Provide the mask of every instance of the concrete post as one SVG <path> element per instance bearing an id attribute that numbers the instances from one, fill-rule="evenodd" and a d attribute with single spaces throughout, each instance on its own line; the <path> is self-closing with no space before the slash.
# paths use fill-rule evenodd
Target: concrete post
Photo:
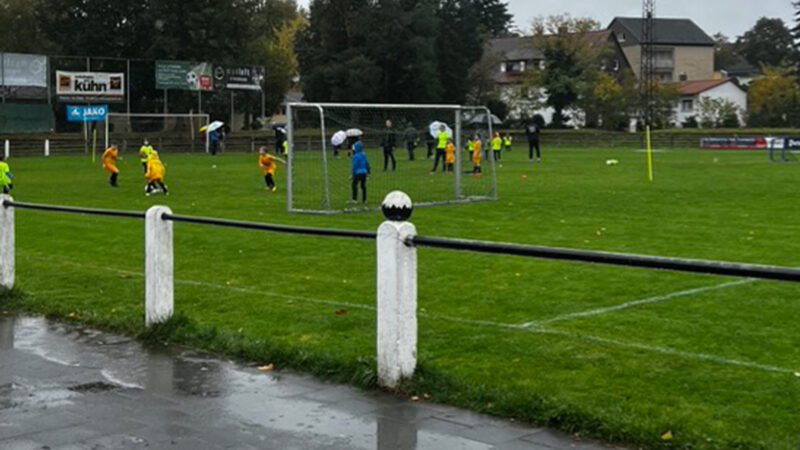
<path id="1" fill-rule="evenodd" d="M 385 216 L 390 219 L 380 225 L 377 235 L 377 351 L 378 381 L 381 386 L 394 389 L 403 379 L 412 377 L 415 371 L 417 355 L 417 264 L 416 247 L 405 245 L 405 239 L 416 234 L 415 225 L 404 220 L 410 216 L 411 210 L 410 199 L 407 206 L 400 206 L 396 203 L 392 204 L 392 196 L 399 194 L 407 200 L 406 194 L 394 192 L 388 195 L 382 206 Z M 402 209 L 408 212 L 404 215 L 391 214 Z"/>
<path id="2" fill-rule="evenodd" d="M 173 222 L 161 218 L 164 213 L 171 214 L 171 209 L 164 206 L 153 206 L 147 210 L 145 220 L 145 325 L 148 326 L 168 320 L 173 314 L 174 297 L 173 280 Z"/>
<path id="3" fill-rule="evenodd" d="M 6 194 L 0 194 L 0 288 L 11 290 L 13 288 L 15 276 L 15 236 L 14 207 L 5 207 L 2 205 L 5 200 L 13 201 L 12 197 Z"/>
<path id="4" fill-rule="evenodd" d="M 4 145 L 4 154 L 5 158 L 9 158 L 10 154 L 10 140 L 6 139 Z"/>
<path id="5" fill-rule="evenodd" d="M 44 145 L 44 156 L 50 156 L 50 140 L 48 139 L 46 139 Z"/>

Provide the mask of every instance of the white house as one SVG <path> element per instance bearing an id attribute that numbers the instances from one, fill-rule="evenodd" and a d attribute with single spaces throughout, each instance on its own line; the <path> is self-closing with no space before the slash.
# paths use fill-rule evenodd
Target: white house
<path id="1" fill-rule="evenodd" d="M 747 109 L 747 92 L 742 88 L 733 80 L 729 79 L 725 80 L 710 80 L 692 81 L 680 82 L 681 99 L 676 106 L 675 111 L 675 119 L 679 126 L 692 116 L 700 122 L 700 109 L 698 105 L 701 98 L 708 98 L 722 100 L 726 100 L 737 106 L 737 113 L 740 125 L 744 125 L 744 120 Z"/>

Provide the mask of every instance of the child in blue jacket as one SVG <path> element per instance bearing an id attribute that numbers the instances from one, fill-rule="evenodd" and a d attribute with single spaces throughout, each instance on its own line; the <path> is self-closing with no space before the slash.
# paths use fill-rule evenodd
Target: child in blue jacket
<path id="1" fill-rule="evenodd" d="M 346 203 L 357 203 L 357 187 L 360 183 L 363 199 L 363 203 L 367 204 L 367 195 L 366 184 L 367 176 L 370 172 L 370 166 L 366 156 L 363 152 L 363 146 L 359 139 L 353 145 L 354 154 L 351 159 L 351 177 L 352 199 Z"/>

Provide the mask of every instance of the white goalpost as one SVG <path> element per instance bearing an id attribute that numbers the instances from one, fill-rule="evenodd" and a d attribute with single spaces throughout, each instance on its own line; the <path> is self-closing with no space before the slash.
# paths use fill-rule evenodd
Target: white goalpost
<path id="1" fill-rule="evenodd" d="M 479 106 L 403 104 L 288 103 L 287 108 L 286 138 L 288 147 L 287 164 L 287 209 L 291 212 L 331 214 L 375 209 L 386 194 L 394 190 L 404 190 L 420 206 L 491 200 L 497 199 L 495 164 L 483 151 L 489 148 L 493 130 L 489 108 Z M 351 177 L 352 149 L 356 140 L 360 141 L 372 170 L 364 183 Z M 451 167 L 445 164 L 444 153 L 438 150 L 441 130 L 445 131 L 455 149 Z M 466 143 L 479 139 L 482 145 L 480 172 L 476 171 Z"/>
<path id="2" fill-rule="evenodd" d="M 159 151 L 163 150 L 179 152 L 209 152 L 210 146 L 208 133 L 202 133 L 201 128 L 210 124 L 210 118 L 208 114 L 179 114 L 110 113 L 105 117 L 103 129 L 105 149 L 112 143 L 116 143 L 122 151 L 126 151 L 129 147 L 137 151 L 144 139 L 148 139 L 150 143 Z"/>

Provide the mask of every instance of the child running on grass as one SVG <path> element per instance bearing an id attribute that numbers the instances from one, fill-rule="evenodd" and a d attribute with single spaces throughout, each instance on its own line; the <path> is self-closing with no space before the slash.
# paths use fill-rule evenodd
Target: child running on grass
<path id="1" fill-rule="evenodd" d="M 150 154 L 155 151 L 149 143 L 148 139 L 145 139 L 139 151 L 140 161 L 142 164 L 145 174 L 147 171 L 147 167 L 148 161 Z"/>
<path id="2" fill-rule="evenodd" d="M 13 186 L 13 174 L 11 173 L 9 165 L 5 161 L 5 155 L 0 151 L 0 186 L 2 186 L 2 194 L 9 194 Z"/>
<path id="3" fill-rule="evenodd" d="M 455 160 L 455 154 L 456 150 L 452 139 L 448 139 L 445 149 L 445 164 L 446 172 L 453 173 Z"/>
<path id="4" fill-rule="evenodd" d="M 259 165 L 264 171 L 264 179 L 268 190 L 275 192 L 277 189 L 274 179 L 274 175 L 276 170 L 276 161 L 279 161 L 285 164 L 285 161 L 272 155 L 267 152 L 266 147 L 259 147 L 259 157 L 258 161 Z"/>
<path id="5" fill-rule="evenodd" d="M 363 199 L 362 203 L 367 204 L 367 192 L 366 185 L 367 177 L 370 172 L 370 166 L 366 156 L 363 152 L 363 146 L 358 137 L 352 147 L 354 152 L 351 158 L 351 178 L 352 198 L 346 202 L 351 204 L 357 202 L 357 197 L 358 185 L 360 185 Z"/>
<path id="6" fill-rule="evenodd" d="M 473 142 L 472 160 L 474 167 L 472 173 L 474 177 L 481 177 L 481 147 L 482 145 L 480 137 L 476 135 Z"/>
<path id="7" fill-rule="evenodd" d="M 148 158 L 147 169 L 145 176 L 147 183 L 145 187 L 145 194 L 149 196 L 157 191 L 157 185 L 165 195 L 168 195 L 168 190 L 166 185 L 164 184 L 165 168 L 159 157 L 158 153 L 154 149 Z"/>
<path id="8" fill-rule="evenodd" d="M 110 173 L 109 182 L 112 187 L 118 187 L 117 180 L 119 171 L 116 166 L 116 162 L 119 158 L 118 153 L 118 149 L 116 144 L 111 144 L 111 146 L 105 150 L 102 156 L 102 167 Z"/>

